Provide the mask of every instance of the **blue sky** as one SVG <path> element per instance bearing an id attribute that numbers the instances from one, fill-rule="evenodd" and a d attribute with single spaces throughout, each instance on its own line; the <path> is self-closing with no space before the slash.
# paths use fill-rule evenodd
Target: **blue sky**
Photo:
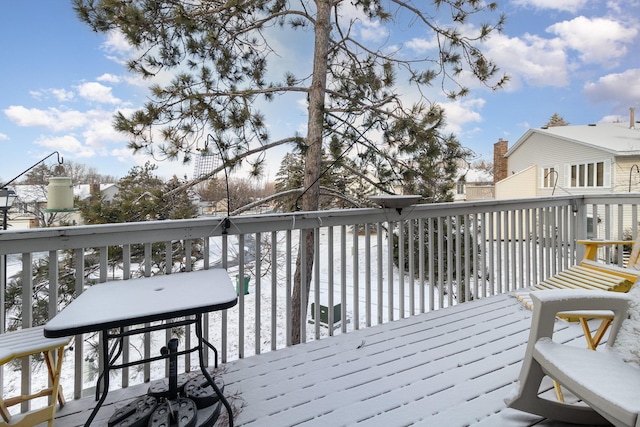
<path id="1" fill-rule="evenodd" d="M 473 150 L 478 157 L 492 162 L 493 145 L 500 137 L 514 144 L 527 129 L 543 125 L 556 112 L 573 125 L 628 120 L 630 107 L 640 107 L 640 0 L 498 0 L 499 9 L 508 16 L 504 33 L 493 37 L 483 46 L 486 52 L 512 79 L 504 90 L 494 92 L 474 86 L 470 96 L 454 102 L 442 101 L 447 113 L 448 130 L 456 134 L 463 145 Z M 122 176 L 133 166 L 148 160 L 143 156 L 135 156 L 126 148 L 127 137 L 110 128 L 115 111 L 131 111 L 144 103 L 147 93 L 145 82 L 127 73 L 121 62 L 129 49 L 117 35 L 95 34 L 75 17 L 70 1 L 62 0 L 7 0 L 0 3 L 0 147 L 3 167 L 0 171 L 0 181 L 5 182 L 56 149 L 65 159 L 95 167 L 99 173 Z M 273 136 L 303 127 L 306 122 L 302 108 L 293 101 L 271 107 L 270 123 Z M 167 177 L 173 174 L 192 176 L 194 166 L 165 161 L 158 164 L 160 174 Z M 268 176 L 273 179 L 284 150 L 269 154 Z M 420 40 L 420 34 L 407 34 L 407 46 Z M 370 28 L 381 34 L 387 31 L 371 24 Z"/>

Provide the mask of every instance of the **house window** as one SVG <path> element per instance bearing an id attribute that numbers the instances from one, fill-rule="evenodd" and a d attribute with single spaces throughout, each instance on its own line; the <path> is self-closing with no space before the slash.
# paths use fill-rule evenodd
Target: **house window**
<path id="1" fill-rule="evenodd" d="M 465 194 L 465 187 L 464 182 L 459 182 L 461 181 L 457 182 L 456 191 L 458 195 L 462 195 Z"/>
<path id="2" fill-rule="evenodd" d="M 547 167 L 542 169 L 542 187 L 545 188 L 552 188 L 555 186 L 557 177 L 557 172 L 554 167 Z"/>
<path id="3" fill-rule="evenodd" d="M 605 162 L 594 162 L 596 163 L 591 163 L 572 165 L 570 167 L 570 187 L 604 187 L 605 183 Z"/>

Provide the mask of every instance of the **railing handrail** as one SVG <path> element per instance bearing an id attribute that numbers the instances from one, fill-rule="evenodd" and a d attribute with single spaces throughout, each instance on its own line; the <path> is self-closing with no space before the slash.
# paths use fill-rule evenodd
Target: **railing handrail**
<path id="1" fill-rule="evenodd" d="M 224 231 L 222 224 L 226 217 L 210 217 L 191 219 L 154 221 L 57 227 L 38 229 L 0 231 L 0 255 L 4 254 L 114 245 L 137 243 L 144 243 L 157 240 L 157 235 L 147 235 L 148 231 L 161 229 L 165 240 L 179 240 L 207 236 L 234 235 L 276 230 L 297 230 L 331 226 L 354 225 L 353 216 L 366 217 L 368 223 L 407 220 L 419 218 L 435 218 L 450 214 L 454 210 L 458 215 L 529 209 L 542 206 L 547 207 L 565 206 L 571 203 L 583 205 L 587 200 L 591 203 L 603 204 L 612 202 L 621 203 L 637 202 L 640 193 L 628 193 L 628 196 L 602 195 L 594 196 L 570 195 L 521 199 L 489 200 L 470 202 L 455 202 L 436 204 L 418 204 L 402 209 L 400 213 L 394 209 L 371 208 L 337 209 L 318 211 L 234 216 L 229 218 L 231 222 L 230 227 Z"/>

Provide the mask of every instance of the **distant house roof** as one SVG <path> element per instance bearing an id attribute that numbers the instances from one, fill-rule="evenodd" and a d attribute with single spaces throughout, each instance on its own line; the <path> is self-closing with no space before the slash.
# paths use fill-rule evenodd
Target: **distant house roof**
<path id="1" fill-rule="evenodd" d="M 79 198 L 81 200 L 87 199 L 91 194 L 91 184 L 83 184 L 79 185 L 74 185 L 74 196 Z M 111 183 L 107 183 L 105 184 L 100 184 L 100 192 L 103 193 L 107 190 L 112 188 L 117 191 L 117 184 Z"/>
<path id="2" fill-rule="evenodd" d="M 493 176 L 489 171 L 482 169 L 478 169 L 472 167 L 468 169 L 459 169 L 455 181 L 457 182 L 464 178 L 465 183 L 493 183 Z"/>
<path id="3" fill-rule="evenodd" d="M 543 128 L 530 129 L 509 149 L 505 155 L 507 157 L 511 154 L 533 134 L 539 134 L 551 136 L 581 145 L 599 149 L 610 153 L 617 156 L 625 156 L 640 155 L 640 127 L 630 128 L 629 123 L 599 123 L 595 124 L 570 126 L 562 126 Z"/>

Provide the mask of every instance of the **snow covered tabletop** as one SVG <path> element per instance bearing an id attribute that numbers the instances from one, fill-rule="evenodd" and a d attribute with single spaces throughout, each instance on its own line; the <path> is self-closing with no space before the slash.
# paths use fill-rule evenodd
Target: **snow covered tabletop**
<path id="1" fill-rule="evenodd" d="M 127 326 L 226 309 L 234 306 L 237 302 L 236 291 L 225 269 L 211 269 L 184 273 L 179 273 L 128 280 L 107 282 L 94 285 L 87 289 L 45 325 L 44 335 L 51 338 L 60 337 Z"/>

